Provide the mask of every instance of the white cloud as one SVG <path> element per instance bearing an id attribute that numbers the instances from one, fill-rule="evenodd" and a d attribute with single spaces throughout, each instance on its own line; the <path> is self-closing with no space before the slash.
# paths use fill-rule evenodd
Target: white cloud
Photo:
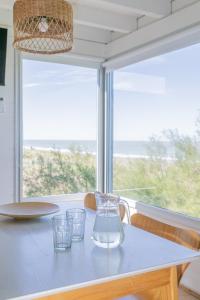
<path id="1" fill-rule="evenodd" d="M 158 56 L 145 60 L 146 61 L 142 61 L 146 64 L 153 64 L 151 63 L 156 64 L 162 64 L 166 62 L 166 58 L 165 55 L 160 55 L 162 56 Z"/>
<path id="2" fill-rule="evenodd" d="M 80 83 L 84 83 L 95 82 L 96 80 L 96 74 L 92 72 L 87 70 L 72 70 L 68 69 L 66 72 L 62 72 L 58 70 L 45 70 L 41 72 L 36 74 L 32 79 L 32 82 L 24 83 L 24 88 L 29 88 L 51 86 L 59 86 L 76 85 Z"/>
<path id="3" fill-rule="evenodd" d="M 149 75 L 136 73 L 122 72 L 116 72 L 115 77 L 115 82 L 114 87 L 116 90 L 130 92 L 135 92 L 151 94 L 158 94 L 162 95 L 166 94 L 166 79 L 163 77 Z"/>
<path id="4" fill-rule="evenodd" d="M 115 80 L 114 87 L 116 90 L 130 92 L 135 92 L 153 94 L 157 94 L 164 95 L 166 92 L 166 81 L 164 77 L 155 76 L 137 73 L 123 72 L 115 72 Z M 41 72 L 34 77 L 31 82 L 24 83 L 24 88 L 46 87 L 51 86 L 62 86 L 77 85 L 81 83 L 96 82 L 96 74 L 86 69 L 84 70 L 68 70 L 64 72 L 57 71 L 53 70 L 45 70 Z"/>
<path id="5" fill-rule="evenodd" d="M 27 83 L 22 86 L 25 88 L 31 88 L 39 86 L 41 86 L 41 84 L 36 82 L 32 82 L 34 83 Z"/>

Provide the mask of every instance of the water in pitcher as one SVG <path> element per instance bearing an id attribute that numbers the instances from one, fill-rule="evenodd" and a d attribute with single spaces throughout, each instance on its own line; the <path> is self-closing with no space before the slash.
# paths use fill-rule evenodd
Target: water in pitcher
<path id="1" fill-rule="evenodd" d="M 103 248 L 113 248 L 117 247 L 122 243 L 123 239 L 123 232 L 121 220 L 119 215 L 118 214 L 109 212 L 109 214 L 107 214 L 99 212 L 100 213 L 97 213 L 95 222 L 94 227 L 93 236 L 93 240 L 96 245 Z"/>

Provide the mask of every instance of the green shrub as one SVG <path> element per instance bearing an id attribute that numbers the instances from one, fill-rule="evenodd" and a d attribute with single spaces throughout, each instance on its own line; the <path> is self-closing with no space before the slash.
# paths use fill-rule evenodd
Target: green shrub
<path id="1" fill-rule="evenodd" d="M 196 134 L 193 138 L 186 136 L 179 135 L 178 131 L 168 131 L 163 133 L 162 139 L 167 139 L 174 149 L 174 156 L 172 160 L 163 159 L 167 152 L 166 145 L 157 138 L 153 138 L 149 141 L 148 150 L 148 158 L 114 158 L 114 175 L 113 182 L 114 190 L 119 194 L 131 198 L 162 207 L 185 213 L 195 217 L 200 217 L 200 130 L 197 129 Z M 23 171 L 24 197 L 31 197 L 72 193 L 92 191 L 96 190 L 96 157 L 91 154 L 82 152 L 77 149 L 72 149 L 67 152 L 56 150 L 49 151 L 33 149 L 24 149 Z"/>

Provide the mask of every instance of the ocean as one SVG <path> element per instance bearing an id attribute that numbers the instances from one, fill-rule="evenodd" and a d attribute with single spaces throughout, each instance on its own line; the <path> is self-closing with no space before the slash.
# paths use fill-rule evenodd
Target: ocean
<path id="1" fill-rule="evenodd" d="M 62 150 L 79 149 L 80 151 L 87 152 L 95 154 L 97 151 L 97 145 L 96 141 L 86 140 L 24 140 L 23 144 L 25 148 L 29 148 L 48 149 Z M 149 150 L 150 142 L 146 141 L 115 141 L 113 147 L 114 152 L 115 156 L 132 156 L 136 157 L 149 156 Z M 164 156 L 167 157 L 174 157 L 174 150 L 172 145 L 168 142 L 160 142 L 160 147 L 166 149 Z"/>

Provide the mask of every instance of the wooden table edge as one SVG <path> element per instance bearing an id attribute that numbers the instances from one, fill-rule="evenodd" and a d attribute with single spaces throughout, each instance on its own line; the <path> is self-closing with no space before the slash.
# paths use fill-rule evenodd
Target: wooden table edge
<path id="1" fill-rule="evenodd" d="M 157 272 L 159 273 L 163 270 L 172 270 L 177 268 L 175 267 L 181 264 L 182 264 L 191 262 L 199 258 L 200 258 L 200 252 L 195 255 L 187 259 L 178 261 L 160 266 L 152 267 L 143 270 L 131 272 L 126 273 L 118 275 L 114 275 L 112 276 L 85 282 L 83 283 L 75 284 L 70 286 L 57 288 L 49 290 L 34 293 L 12 298 L 7 299 L 10 300 L 29 300 L 33 299 L 44 300 L 50 300 L 54 299 L 57 300 L 61 300 L 65 298 L 63 298 L 56 298 L 58 294 L 60 296 L 59 297 L 63 294 L 76 293 L 76 291 L 86 289 L 92 289 L 93 287 L 105 285 L 105 284 L 124 280 L 137 277 L 138 276 L 142 276 L 150 273 Z M 176 288 L 177 286 L 177 277 L 176 279 Z M 71 300 L 68 296 L 67 299 Z M 77 298 L 72 298 L 73 300 Z M 79 298 L 80 300 L 80 296 L 79 294 Z M 170 299 L 172 298 L 168 298 L 166 299 Z M 93 300 L 92 297 L 91 300 Z M 177 299 L 179 298 L 174 298 Z"/>

